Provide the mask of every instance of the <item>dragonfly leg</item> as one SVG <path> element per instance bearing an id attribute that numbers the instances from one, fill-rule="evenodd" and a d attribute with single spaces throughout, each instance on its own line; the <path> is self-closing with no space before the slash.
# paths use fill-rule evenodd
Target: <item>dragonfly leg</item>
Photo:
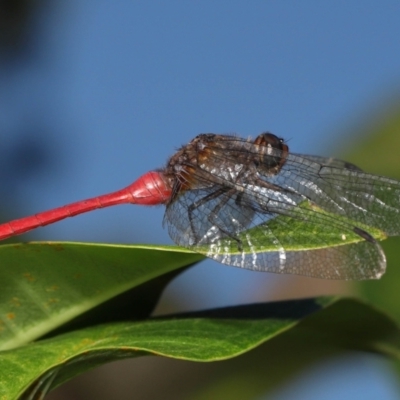
<path id="1" fill-rule="evenodd" d="M 194 237 L 196 243 L 199 242 L 200 238 L 197 233 L 197 229 L 195 228 L 194 219 L 194 211 L 203 205 L 212 200 L 216 198 L 226 192 L 229 189 L 227 189 L 223 187 L 207 195 L 193 203 L 188 206 L 188 217 L 191 229 L 193 233 Z"/>
<path id="2" fill-rule="evenodd" d="M 209 214 L 208 219 L 211 223 L 218 227 L 218 228 L 224 235 L 224 236 L 234 240 L 237 244 L 238 251 L 241 252 L 243 251 L 243 244 L 241 240 L 230 232 L 219 225 L 217 221 L 219 212 L 222 208 L 227 202 L 231 196 L 236 195 L 235 204 L 239 204 L 243 196 L 242 193 L 237 194 L 236 189 L 231 189 L 226 192 L 226 196 L 224 196 L 224 199 L 219 202 Z"/>
<path id="3" fill-rule="evenodd" d="M 220 232 L 226 237 L 230 238 L 237 242 L 238 250 L 241 251 L 243 247 L 241 240 L 226 229 L 218 222 L 218 214 L 222 207 L 228 202 L 229 198 L 235 194 L 236 190 L 223 187 L 205 196 L 194 203 L 191 204 L 188 208 L 188 216 L 192 232 L 194 236 L 195 242 L 199 242 L 201 238 L 199 236 L 196 229 L 193 215 L 194 211 L 208 202 L 213 200 L 223 195 L 223 197 L 216 206 L 212 209 L 207 217 L 208 221 L 212 224 L 217 227 Z"/>

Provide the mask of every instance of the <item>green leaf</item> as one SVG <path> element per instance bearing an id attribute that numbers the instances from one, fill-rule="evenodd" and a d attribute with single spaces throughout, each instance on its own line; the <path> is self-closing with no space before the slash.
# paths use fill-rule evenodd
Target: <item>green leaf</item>
<path id="1" fill-rule="evenodd" d="M 212 398 L 235 400 L 240 400 L 246 398 L 264 398 L 266 394 L 281 387 L 312 368 L 318 368 L 319 364 L 327 360 L 359 350 L 382 354 L 399 359 L 400 339 L 398 326 L 383 313 L 357 300 L 344 298 L 339 300 L 328 307 L 307 317 L 292 329 L 286 331 L 260 346 L 257 351 L 249 352 L 240 357 L 224 362 L 217 371 L 214 365 L 212 378 L 207 383 L 202 382 L 201 389 L 196 391 L 191 399 L 200 400 Z"/>
<path id="2" fill-rule="evenodd" d="M 203 257 L 184 249 L 164 246 L 136 246 L 70 243 L 30 243 L 28 244 L 15 244 L 0 246 L 0 280 L 1 284 L 0 299 L 0 349 L 8 349 L 22 345 L 40 337 L 82 314 L 94 309 L 109 299 L 136 301 L 140 304 L 131 303 L 130 319 L 144 318 L 150 313 L 162 289 L 168 281 L 160 277 L 167 273 L 200 261 Z M 161 278 L 153 286 L 154 292 L 146 290 L 148 297 L 144 296 L 143 290 L 135 296 L 130 293 L 128 297 L 124 292 L 152 280 L 157 277 Z M 102 308 L 100 315 L 102 319 L 96 319 L 92 313 L 89 319 L 92 323 L 110 320 Z M 119 319 L 123 319 L 113 306 L 110 313 Z"/>
<path id="3" fill-rule="evenodd" d="M 223 248 L 228 254 L 238 254 L 242 251 L 247 253 L 258 252 L 277 252 L 276 241 L 287 251 L 302 251 L 317 250 L 366 242 L 365 239 L 353 230 L 349 229 L 344 230 L 344 227 L 352 227 L 356 226 L 366 231 L 379 241 L 385 240 L 387 236 L 382 230 L 364 224 L 359 221 L 355 221 L 340 215 L 330 213 L 315 205 L 308 201 L 299 204 L 297 211 L 298 218 L 281 214 L 268 222 L 268 229 L 262 224 L 238 234 L 243 246 L 239 251 L 237 241 L 228 238 L 224 238 L 220 240 L 219 248 Z M 311 223 L 316 212 L 336 222 L 336 224 L 317 224 Z M 212 252 L 209 245 L 203 246 L 198 244 L 195 249 L 206 255 Z M 256 248 L 253 243 L 263 243 L 264 245 Z M 251 241 L 248 240 L 248 236 L 251 236 Z"/>
<path id="4" fill-rule="evenodd" d="M 150 354 L 200 362 L 217 361 L 240 355 L 269 340 L 269 351 L 274 353 L 277 347 L 293 353 L 296 345 L 314 346 L 318 343 L 344 349 L 360 349 L 400 357 L 400 336 L 398 327 L 389 318 L 369 306 L 352 299 L 337 300 L 323 298 L 241 306 L 172 316 L 167 318 L 154 318 L 144 321 L 106 324 L 73 332 L 1 353 L 0 360 L 0 392 L 2 400 L 21 399 L 35 399 L 79 373 L 110 361 Z M 265 358 L 265 369 L 278 368 L 276 358 Z"/>

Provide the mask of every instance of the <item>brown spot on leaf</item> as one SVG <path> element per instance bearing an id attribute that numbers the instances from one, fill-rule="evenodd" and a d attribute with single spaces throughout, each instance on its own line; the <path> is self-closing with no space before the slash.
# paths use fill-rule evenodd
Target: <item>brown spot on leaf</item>
<path id="1" fill-rule="evenodd" d="M 33 282 L 37 279 L 34 277 L 29 273 L 25 273 L 23 274 L 24 278 L 26 278 L 29 282 Z"/>

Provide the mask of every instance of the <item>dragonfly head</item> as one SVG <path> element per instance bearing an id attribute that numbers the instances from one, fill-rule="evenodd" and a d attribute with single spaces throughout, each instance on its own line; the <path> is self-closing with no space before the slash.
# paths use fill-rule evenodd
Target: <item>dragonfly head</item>
<path id="1" fill-rule="evenodd" d="M 277 174 L 284 164 L 289 151 L 289 149 L 282 138 L 280 138 L 273 134 L 268 132 L 266 132 L 261 134 L 255 139 L 254 144 L 256 147 L 255 151 L 258 155 L 257 160 L 257 164 L 261 166 L 266 169 L 269 174 L 273 175 Z"/>

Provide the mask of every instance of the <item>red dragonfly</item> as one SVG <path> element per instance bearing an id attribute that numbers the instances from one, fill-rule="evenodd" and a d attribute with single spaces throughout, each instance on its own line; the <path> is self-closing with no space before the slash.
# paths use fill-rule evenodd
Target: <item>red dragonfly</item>
<path id="1" fill-rule="evenodd" d="M 330 279 L 378 279 L 386 269 L 386 258 L 376 238 L 377 229 L 383 236 L 400 234 L 399 181 L 365 173 L 352 164 L 336 159 L 290 153 L 284 140 L 270 133 L 263 133 L 254 140 L 244 139 L 232 135 L 200 134 L 171 157 L 164 168 L 146 173 L 126 188 L 113 193 L 74 203 L 0 225 L 0 240 L 82 213 L 109 206 L 127 203 L 145 205 L 165 204 L 166 208 L 164 222 L 174 242 L 225 264 L 260 271 L 302 275 Z M 313 247 L 306 249 L 304 235 L 312 237 Z M 327 241 L 330 235 L 335 236 L 336 246 Z"/>

